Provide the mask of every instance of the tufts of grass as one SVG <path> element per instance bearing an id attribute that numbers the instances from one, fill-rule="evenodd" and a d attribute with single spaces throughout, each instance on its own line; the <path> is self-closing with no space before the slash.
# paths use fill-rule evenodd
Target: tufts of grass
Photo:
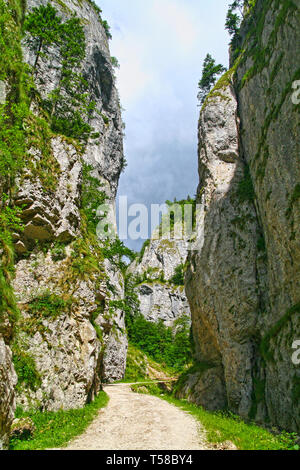
<path id="1" fill-rule="evenodd" d="M 152 381 L 153 375 L 154 370 L 158 377 L 162 377 L 169 378 L 174 377 L 175 373 L 174 370 L 156 362 L 144 352 L 139 349 L 133 345 L 129 343 L 127 355 L 127 359 L 125 375 L 124 379 L 119 382 L 123 383 L 144 382 Z M 152 375 L 149 371 L 150 368 L 152 371 Z"/>
<path id="2" fill-rule="evenodd" d="M 83 433 L 87 427 L 93 420 L 96 416 L 99 410 L 107 405 L 109 399 L 106 393 L 101 391 L 93 402 L 80 409 L 74 409 L 66 411 L 60 410 L 57 412 L 42 412 L 38 411 L 28 412 L 24 412 L 20 409 L 17 410 L 16 418 L 30 417 L 35 425 L 36 429 L 32 438 L 29 440 L 11 439 L 10 444 L 10 450 L 39 450 L 62 447 L 66 446 L 70 440 Z"/>
<path id="3" fill-rule="evenodd" d="M 41 377 L 37 369 L 35 361 L 33 357 L 29 353 L 24 351 L 17 343 L 14 343 L 12 347 L 13 353 L 13 361 L 15 370 L 18 377 L 18 382 L 16 388 L 19 392 L 25 384 L 28 389 L 35 391 L 40 387 L 42 382 Z"/>
<path id="4" fill-rule="evenodd" d="M 251 422 L 247 423 L 239 417 L 228 412 L 211 412 L 207 411 L 202 408 L 183 400 L 177 399 L 169 395 L 164 395 L 153 392 L 149 389 L 150 394 L 157 395 L 169 403 L 178 407 L 195 417 L 203 426 L 206 431 L 206 438 L 209 443 L 218 444 L 228 441 L 233 442 L 239 450 L 299 450 L 299 446 L 296 444 L 297 436 L 295 433 L 283 433 L 276 435 L 265 429 Z"/>
<path id="5" fill-rule="evenodd" d="M 28 305 L 28 312 L 33 315 L 45 318 L 50 318 L 55 320 L 59 316 L 69 310 L 72 304 L 72 298 L 65 299 L 49 291 L 48 291 L 38 297 L 34 298 Z"/>
<path id="6" fill-rule="evenodd" d="M 146 356 L 140 350 L 133 346 L 134 345 L 129 344 L 128 350 L 125 376 L 123 382 L 137 382 L 150 379 L 147 372 L 147 363 Z"/>

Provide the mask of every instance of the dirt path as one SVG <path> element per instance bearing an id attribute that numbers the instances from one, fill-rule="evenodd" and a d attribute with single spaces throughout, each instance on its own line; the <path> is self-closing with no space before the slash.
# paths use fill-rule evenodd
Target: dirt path
<path id="1" fill-rule="evenodd" d="M 174 406 L 156 397 L 133 393 L 126 384 L 104 388 L 110 399 L 107 407 L 99 412 L 99 414 L 83 435 L 72 441 L 66 449 L 73 450 L 182 450 L 203 450 L 208 448 L 205 443 L 204 433 L 197 421 L 188 414 Z"/>

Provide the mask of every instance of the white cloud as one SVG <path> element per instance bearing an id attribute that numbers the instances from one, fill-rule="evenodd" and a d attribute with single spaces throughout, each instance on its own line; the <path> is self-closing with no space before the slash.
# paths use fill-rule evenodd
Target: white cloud
<path id="1" fill-rule="evenodd" d="M 135 102 L 140 99 L 143 94 L 145 94 L 150 82 L 152 78 L 151 75 L 144 66 L 142 59 L 143 52 L 142 47 L 133 40 L 131 42 L 128 38 L 126 42 L 119 40 L 119 45 L 117 41 L 115 47 L 117 51 L 117 56 L 122 68 L 117 71 L 118 86 L 122 102 L 126 105 L 130 103 Z"/>
<path id="2" fill-rule="evenodd" d="M 198 35 L 198 28 L 194 18 L 192 17 L 190 8 L 186 4 L 184 5 L 182 1 L 168 0 L 160 1 L 162 0 L 153 0 L 152 17 L 154 20 L 168 36 L 168 42 L 171 42 L 176 48 L 177 52 L 185 53 L 195 46 Z"/>

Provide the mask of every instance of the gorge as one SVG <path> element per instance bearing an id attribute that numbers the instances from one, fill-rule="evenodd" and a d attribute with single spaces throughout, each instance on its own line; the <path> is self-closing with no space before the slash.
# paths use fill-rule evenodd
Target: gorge
<path id="1" fill-rule="evenodd" d="M 80 408 L 93 401 L 103 384 L 122 380 L 125 374 L 128 345 L 127 324 L 133 298 L 139 313 L 150 323 L 162 322 L 167 327 L 174 328 L 177 320 L 186 317 L 192 329 L 194 354 L 192 370 L 184 372 L 175 395 L 212 411 L 227 409 L 244 419 L 296 433 L 300 433 L 300 368 L 292 359 L 294 342 L 300 339 L 299 160 L 299 102 L 293 98 L 294 84 L 300 81 L 299 65 L 295 59 L 300 56 L 300 0 L 258 0 L 250 2 L 239 31 L 230 48 L 230 68 L 209 92 L 201 109 L 199 123 L 199 172 L 197 228 L 190 252 L 189 239 L 175 240 L 169 237 L 151 238 L 127 266 L 122 258 L 129 253 L 119 240 L 98 240 L 96 234 L 98 220 L 97 207 L 106 202 L 114 205 L 120 176 L 125 164 L 121 107 L 114 72 L 115 61 L 109 50 L 110 30 L 97 5 L 91 0 L 0 0 L 0 195 L 0 449 L 8 447 L 11 426 L 16 408 L 56 411 Z M 127 281 L 133 280 L 129 298 Z"/>

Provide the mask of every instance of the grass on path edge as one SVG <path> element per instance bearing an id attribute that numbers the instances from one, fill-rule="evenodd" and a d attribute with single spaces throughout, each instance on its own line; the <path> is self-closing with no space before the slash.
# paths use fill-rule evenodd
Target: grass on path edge
<path id="1" fill-rule="evenodd" d="M 228 412 L 210 412 L 187 401 L 188 400 L 177 399 L 171 395 L 163 394 L 159 390 L 157 386 L 153 385 L 148 388 L 149 393 L 158 397 L 178 407 L 194 416 L 203 426 L 206 432 L 206 438 L 209 443 L 218 444 L 228 441 L 233 442 L 239 450 L 299 450 L 299 446 L 296 445 L 297 435 L 293 433 L 283 433 L 276 435 L 252 422 L 246 422 L 241 418 Z M 139 392 L 139 387 L 132 387 L 134 391 Z"/>
<path id="2" fill-rule="evenodd" d="M 28 412 L 24 412 L 19 409 L 16 413 L 16 418 L 26 417 L 30 417 L 34 423 L 36 429 L 33 436 L 30 440 L 11 439 L 10 444 L 10 450 L 39 450 L 64 447 L 74 438 L 82 434 L 97 415 L 99 410 L 107 405 L 110 397 L 102 390 L 97 396 L 94 401 L 79 409 L 72 409 L 67 411 L 61 410 L 54 412 L 44 412 L 38 411 Z"/>

